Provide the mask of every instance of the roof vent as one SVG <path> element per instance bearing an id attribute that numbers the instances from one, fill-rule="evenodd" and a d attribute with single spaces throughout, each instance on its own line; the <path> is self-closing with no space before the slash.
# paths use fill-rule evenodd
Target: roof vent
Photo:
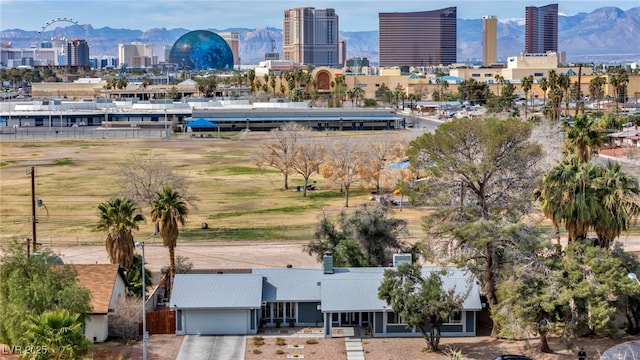
<path id="1" fill-rule="evenodd" d="M 287 266 L 286 267 L 290 269 L 291 268 L 294 266 L 291 264 L 287 264 Z"/>

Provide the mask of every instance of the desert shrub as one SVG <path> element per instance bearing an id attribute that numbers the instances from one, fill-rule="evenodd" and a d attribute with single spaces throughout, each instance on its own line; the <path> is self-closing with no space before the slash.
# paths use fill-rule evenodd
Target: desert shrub
<path id="1" fill-rule="evenodd" d="M 279 355 L 285 354 L 285 351 L 284 351 L 280 349 L 279 349 L 275 352 L 278 356 Z"/>
<path id="2" fill-rule="evenodd" d="M 314 338 L 306 340 L 306 344 L 312 345 L 313 344 L 318 344 L 318 340 L 316 339 L 312 339 Z"/>
<path id="3" fill-rule="evenodd" d="M 461 360 L 463 359 L 463 355 L 461 350 L 450 348 L 444 351 L 444 353 L 447 360 Z"/>
<path id="4" fill-rule="evenodd" d="M 276 339 L 276 345 L 281 346 L 286 345 L 286 342 L 284 338 L 278 337 Z"/>
<path id="5" fill-rule="evenodd" d="M 259 349 L 254 349 L 253 352 L 254 354 L 258 354 L 257 355 L 262 353 L 263 352 Z"/>
<path id="6" fill-rule="evenodd" d="M 253 337 L 253 344 L 256 346 L 260 346 L 265 344 L 264 338 L 260 336 L 257 336 Z"/>

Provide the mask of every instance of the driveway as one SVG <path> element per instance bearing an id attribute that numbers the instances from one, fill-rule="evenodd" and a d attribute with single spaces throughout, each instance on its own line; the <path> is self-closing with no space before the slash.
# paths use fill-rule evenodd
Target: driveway
<path id="1" fill-rule="evenodd" d="M 245 336 L 216 336 L 186 335 L 183 341 L 176 360 L 190 360 L 194 359 L 203 360 L 244 360 L 245 356 L 246 339 Z"/>

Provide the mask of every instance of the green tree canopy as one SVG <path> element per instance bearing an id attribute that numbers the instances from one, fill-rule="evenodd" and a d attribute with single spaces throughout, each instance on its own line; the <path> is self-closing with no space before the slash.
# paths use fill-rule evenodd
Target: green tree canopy
<path id="1" fill-rule="evenodd" d="M 333 253 L 335 267 L 385 266 L 390 262 L 392 253 L 407 248 L 398 238 L 406 232 L 406 221 L 390 217 L 387 208 L 381 205 L 356 208 L 352 213 L 342 212 L 334 222 L 324 214 L 314 234 L 314 239 L 303 248 L 311 255 L 315 255 L 318 261 L 322 261 L 323 255 L 327 252 Z"/>
<path id="2" fill-rule="evenodd" d="M 401 319 L 408 328 L 417 328 L 425 339 L 430 350 L 437 351 L 439 344 L 442 325 L 447 322 L 450 316 L 460 309 L 468 293 L 461 289 L 448 289 L 444 288 L 441 276 L 446 275 L 446 271 L 432 271 L 424 278 L 420 264 L 402 264 L 396 269 L 390 269 L 385 271 L 383 280 L 378 290 L 378 297 L 386 302 Z"/>
<path id="3" fill-rule="evenodd" d="M 499 273 L 504 265 L 501 257 L 527 233 L 526 228 L 517 223 L 530 209 L 530 195 L 534 188 L 539 172 L 537 165 L 543 154 L 540 145 L 530 141 L 531 125 L 514 119 L 505 120 L 489 119 L 478 120 L 456 119 L 451 122 L 440 125 L 433 134 L 428 133 L 419 137 L 410 144 L 408 154 L 412 167 L 426 174 L 416 194 L 411 194 L 413 200 L 437 207 L 432 213 L 424 218 L 424 229 L 427 237 L 423 244 L 427 252 L 457 263 L 461 266 L 469 267 L 481 284 L 490 306 L 496 305 L 498 301 L 495 291 Z"/>
<path id="4" fill-rule="evenodd" d="M 21 243 L 14 241 L 4 249 L 0 258 L 0 341 L 10 346 L 18 346 L 25 345 L 23 337 L 25 333 L 25 321 L 31 316 L 39 316 L 47 311 L 58 310 L 65 310 L 72 314 L 80 314 L 79 319 L 84 319 L 83 315 L 90 312 L 90 296 L 89 291 L 78 284 L 75 271 L 71 266 L 61 265 L 53 261 L 55 255 L 47 250 L 42 250 L 36 255 L 29 256 Z"/>

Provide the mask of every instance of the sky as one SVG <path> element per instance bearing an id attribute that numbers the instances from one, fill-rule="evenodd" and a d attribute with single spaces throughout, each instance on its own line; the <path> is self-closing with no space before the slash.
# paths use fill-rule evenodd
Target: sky
<path id="1" fill-rule="evenodd" d="M 90 24 L 95 28 L 109 27 L 119 29 L 132 29 L 145 31 L 152 28 L 184 28 L 188 30 L 210 29 L 223 30 L 230 28 L 260 28 L 269 27 L 282 28 L 283 10 L 296 7 L 334 8 L 339 18 L 339 31 L 357 31 L 378 30 L 378 12 L 402 12 L 434 10 L 457 5 L 457 17 L 463 19 L 478 19 L 485 15 L 494 15 L 501 19 L 524 18 L 525 6 L 541 6 L 558 2 L 560 14 L 573 15 L 582 12 L 588 13 L 600 7 L 613 6 L 625 10 L 640 6 L 640 0 L 602 0 L 560 1 L 513 0 L 509 1 L 446 0 L 345 0 L 341 1 L 257 0 L 117 0 L 94 1 L 86 0 L 0 0 L 0 30 L 16 29 L 40 31 L 44 28 L 70 25 L 66 20 L 59 23 L 51 21 L 58 19 L 70 19 L 80 24 Z"/>

